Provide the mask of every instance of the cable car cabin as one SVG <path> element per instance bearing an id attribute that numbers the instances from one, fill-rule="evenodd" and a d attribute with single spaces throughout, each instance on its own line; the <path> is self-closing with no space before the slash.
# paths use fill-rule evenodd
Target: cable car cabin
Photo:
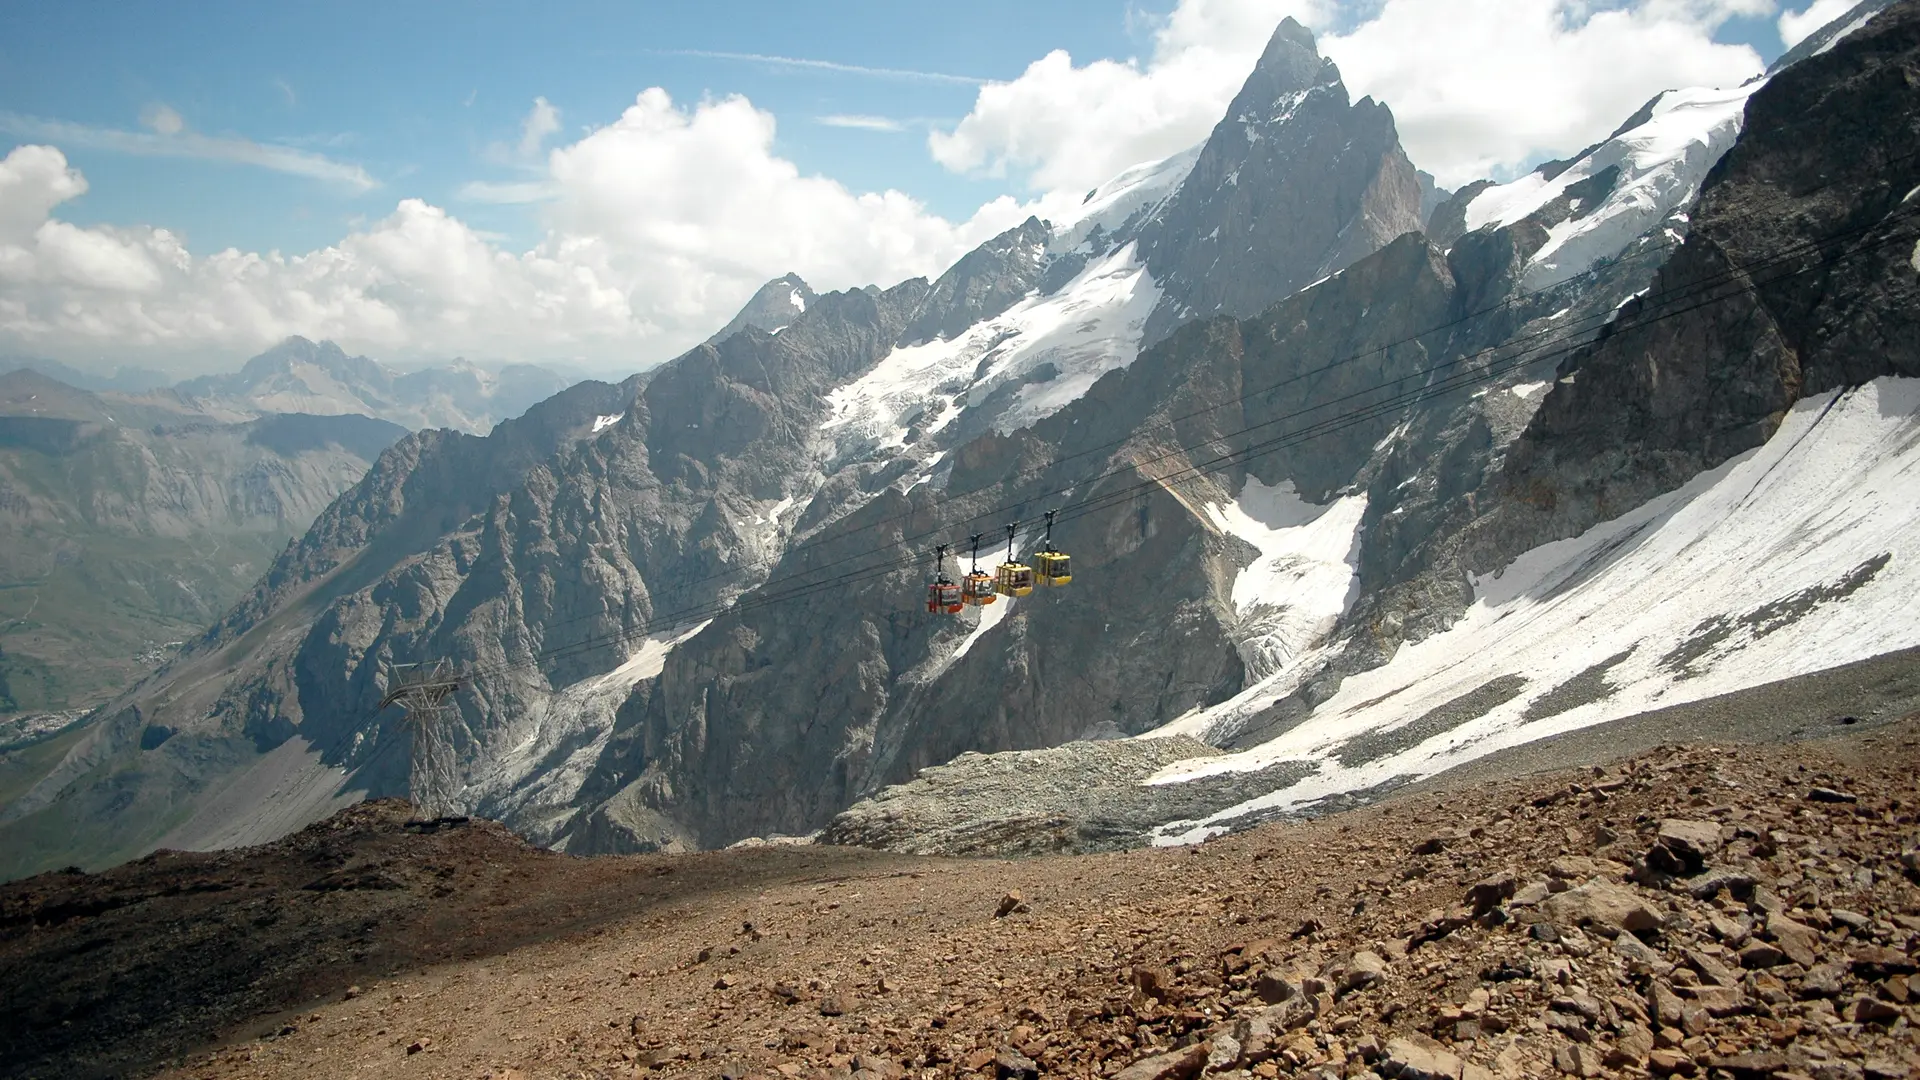
<path id="1" fill-rule="evenodd" d="M 1059 552 L 1043 551 L 1035 554 L 1034 574 L 1039 584 L 1045 587 L 1064 587 L 1071 582 L 1070 556 Z"/>
<path id="2" fill-rule="evenodd" d="M 964 576 L 962 580 L 962 600 L 965 605 L 981 607 L 994 603 L 997 598 L 995 594 L 995 580 L 993 576 L 976 570 Z"/>
<path id="3" fill-rule="evenodd" d="M 931 613 L 955 614 L 963 609 L 961 584 L 944 579 L 929 584 L 927 596 L 927 610 Z"/>
<path id="4" fill-rule="evenodd" d="M 1032 568 L 1023 564 L 1008 562 L 998 565 L 995 585 L 998 592 L 1009 597 L 1024 597 L 1030 595 L 1034 588 L 1034 572 Z"/>

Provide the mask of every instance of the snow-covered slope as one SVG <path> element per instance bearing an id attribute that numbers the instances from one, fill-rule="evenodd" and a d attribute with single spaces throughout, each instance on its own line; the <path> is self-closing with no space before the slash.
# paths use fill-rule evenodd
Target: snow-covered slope
<path id="1" fill-rule="evenodd" d="M 992 425 L 1004 433 L 1031 424 L 1082 396 L 1103 373 L 1130 365 L 1138 353 L 1141 328 L 1161 295 L 1129 243 L 1089 262 L 1075 278 L 1053 295 L 1032 294 L 998 316 L 983 321 L 951 339 L 897 347 L 867 374 L 829 394 L 831 413 L 822 426 L 843 456 L 862 450 L 902 447 L 916 428 L 922 436 L 942 430 L 967 409 L 987 408 Z"/>
<path id="2" fill-rule="evenodd" d="M 1286 734 L 1244 752 L 1169 765 L 1153 782 L 1179 783 L 1222 772 L 1257 770 L 1290 760 L 1313 767 L 1306 778 L 1201 821 L 1176 823 L 1161 831 L 1167 842 L 1192 841 L 1251 811 L 1287 811 L 1337 793 L 1433 774 L 1494 751 L 1575 729 L 1920 645 L 1920 473 L 1920 379 L 1887 379 L 1801 401 L 1768 443 L 1586 534 L 1529 551 L 1499 576 L 1475 581 L 1476 603 L 1454 628 L 1402 649 L 1383 667 L 1347 678 L 1337 693 Z M 1202 730 L 1216 718 L 1202 714 L 1146 736 Z M 1210 713 L 1242 708 L 1239 698 Z"/>
<path id="3" fill-rule="evenodd" d="M 1081 244 L 1096 228 L 1111 234 L 1137 213 L 1160 205 L 1178 189 L 1192 170 L 1204 147 L 1203 142 L 1161 160 L 1135 165 L 1090 191 L 1073 213 L 1053 222 L 1055 234 L 1051 247 L 1056 251 L 1068 251 Z"/>
<path id="4" fill-rule="evenodd" d="M 1699 88 L 1665 92 L 1651 106 L 1649 118 L 1605 141 L 1550 179 L 1540 170 L 1507 184 L 1486 188 L 1466 206 L 1466 229 L 1516 224 L 1569 194 L 1568 190 L 1617 168 L 1617 175 L 1597 204 L 1574 197 L 1566 218 L 1550 227 L 1547 242 L 1531 256 L 1524 287 L 1538 289 L 1563 281 L 1626 249 L 1629 244 L 1690 203 L 1707 173 L 1738 137 L 1747 99 L 1766 83 L 1759 80 L 1728 90 Z"/>

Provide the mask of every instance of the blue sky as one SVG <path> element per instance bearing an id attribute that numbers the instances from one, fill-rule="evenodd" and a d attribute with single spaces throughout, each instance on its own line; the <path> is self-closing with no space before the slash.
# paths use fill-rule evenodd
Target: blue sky
<path id="1" fill-rule="evenodd" d="M 336 3 L 121 3 L 0 6 L 0 191 L 27 208 L 0 242 L 20 247 L 15 280 L 0 280 L 0 352 L 202 369 L 228 367 L 289 332 L 331 338 L 381 357 L 556 360 L 626 369 L 664 360 L 721 325 L 760 281 L 794 269 L 823 289 L 936 274 L 956 256 L 1032 212 L 1048 217 L 1124 167 L 1172 153 L 1206 136 L 1282 14 L 1307 20 L 1356 93 L 1374 93 L 1393 107 L 1410 157 L 1449 182 L 1513 174 L 1600 137 L 1660 88 L 1741 82 L 1782 51 L 1779 19 L 1808 0 L 1233 0 L 985 0 L 965 6 L 886 3 L 527 4 L 344 0 Z M 1815 19 L 1849 0 L 1814 0 Z"/>
<path id="2" fill-rule="evenodd" d="M 490 159 L 490 145 L 515 142 L 532 99 L 543 96 L 562 111 L 563 135 L 612 120 L 644 87 L 661 86 L 683 103 L 708 95 L 743 94 L 779 118 L 778 150 L 807 172 L 829 174 L 857 191 L 899 188 L 958 219 L 1017 183 L 958 175 L 936 164 L 925 151 L 925 122 L 955 123 L 968 112 L 977 88 L 969 82 L 880 75 L 685 54 L 689 51 L 774 55 L 978 78 L 1011 79 L 1047 48 L 1065 47 L 1076 56 L 1131 56 L 1151 46 L 1145 22 L 1121 4 L 1093 0 L 1039 4 L 992 0 L 965 5 L 854 3 L 568 4 L 561 15 L 547 5 L 366 2 L 269 4 L 202 0 L 194 3 L 12 4 L 0 42 L 0 109 L 103 128 L 138 129 L 143 108 L 163 101 L 196 130 L 297 146 L 362 166 L 381 186 L 365 191 L 227 162 L 137 156 L 73 146 L 65 153 L 91 180 L 90 192 L 63 210 L 76 224 L 156 222 L 184 231 L 195 250 L 228 247 L 306 251 L 335 241 L 351 220 L 385 214 L 399 195 L 417 194 L 522 247 L 538 233 L 525 208 L 474 205 L 456 196 L 473 179 L 512 180 L 518 173 Z M 832 127 L 817 117 L 882 116 L 908 122 L 900 132 Z"/>

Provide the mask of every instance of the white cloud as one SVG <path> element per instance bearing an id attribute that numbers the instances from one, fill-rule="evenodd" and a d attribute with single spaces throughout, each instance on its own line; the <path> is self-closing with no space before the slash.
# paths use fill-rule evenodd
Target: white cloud
<path id="1" fill-rule="evenodd" d="M 1737 84 L 1763 67 L 1752 48 L 1714 43 L 1712 34 L 1732 16 L 1772 13 L 1775 0 L 1635 0 L 1603 10 L 1582 0 L 1383 0 L 1354 12 L 1320 0 L 1183 0 L 1156 30 L 1148 62 L 1100 60 L 1077 66 L 1065 51 L 1050 52 L 1014 81 L 982 86 L 972 110 L 952 131 L 932 133 L 929 146 L 936 160 L 957 171 L 1023 175 L 1039 190 L 1090 188 L 1130 164 L 1161 157 L 1204 139 L 1242 83 L 1281 17 L 1289 15 L 1320 29 L 1321 52 L 1337 61 L 1353 96 L 1370 95 L 1392 106 L 1411 159 L 1452 185 L 1543 157 L 1568 153 L 1603 136 L 1654 93 L 1678 86 Z"/>
<path id="2" fill-rule="evenodd" d="M 773 153 L 774 119 L 739 96 L 682 108 L 657 88 L 643 93 L 616 121 L 548 153 L 548 176 L 522 184 L 468 185 L 463 195 L 500 201 L 544 200 L 545 237 L 532 249 L 515 255 L 438 207 L 413 198 L 328 247 L 297 256 L 229 250 L 197 256 L 166 228 L 76 227 L 52 215 L 59 204 L 86 191 L 86 181 L 53 146 L 20 146 L 0 161 L 0 348 L 55 356 L 112 353 L 162 363 L 171 356 L 223 352 L 237 359 L 296 332 L 393 359 L 461 354 L 492 359 L 571 359 L 631 370 L 674 355 L 717 329 L 765 280 L 792 269 L 823 290 L 936 274 L 980 241 L 1021 221 L 1032 208 L 1002 197 L 962 223 L 948 222 L 901 192 L 854 193 L 829 178 L 808 175 Z"/>
<path id="3" fill-rule="evenodd" d="M 814 121 L 824 126 L 885 132 L 898 132 L 904 130 L 906 126 L 905 122 L 887 117 L 855 114 L 830 114 L 816 117 Z"/>
<path id="4" fill-rule="evenodd" d="M 151 131 L 130 131 L 34 117 L 0 110 L 0 130 L 22 137 L 67 146 L 146 156 L 184 157 L 234 162 L 329 182 L 362 193 L 380 186 L 361 166 L 335 160 L 324 155 L 284 145 L 262 143 L 235 136 L 213 136 L 187 130 L 179 112 L 162 104 L 143 109 L 142 121 Z"/>
<path id="5" fill-rule="evenodd" d="M 536 97 L 532 108 L 522 123 L 522 136 L 517 150 L 522 158 L 531 158 L 538 155 L 547 137 L 560 130 L 559 110 L 543 97 Z"/>
<path id="6" fill-rule="evenodd" d="M 936 274 L 968 248 L 1023 219 L 1026 211 L 1007 198 L 986 205 L 964 224 L 949 223 L 899 191 L 856 194 L 827 177 L 802 175 L 794 163 L 774 155 L 775 118 L 738 96 L 703 102 L 689 111 L 676 106 L 664 89 L 645 90 L 616 121 L 549 155 L 552 180 L 559 194 L 549 208 L 549 242 L 639 289 L 664 323 L 710 334 L 755 287 L 781 271 L 793 269 L 817 288 L 839 288 L 873 282 L 888 284 L 914 274 Z"/>
<path id="7" fill-rule="evenodd" d="M 1801 11 L 1786 10 L 1781 13 L 1777 22 L 1778 31 L 1785 45 L 1791 48 L 1822 27 L 1845 14 L 1856 4 L 1857 0 L 1817 0 Z"/>
<path id="8" fill-rule="evenodd" d="M 1205 138 L 1245 79 L 1279 20 L 1290 15 L 1306 20 L 1320 12 L 1313 0 L 1184 0 L 1156 30 L 1154 55 L 1147 64 L 1100 59 L 1080 67 L 1065 50 L 1055 50 L 1031 64 L 1016 80 L 983 85 L 971 112 L 950 132 L 931 132 L 928 145 L 935 159 L 950 169 L 999 176 L 1023 171 L 1038 190 L 1087 190 L 1134 164 L 1170 155 Z"/>
<path id="9" fill-rule="evenodd" d="M 1510 0 L 1495 7 L 1473 0 L 1387 0 L 1378 18 L 1323 43 L 1355 94 L 1369 93 L 1392 106 L 1408 156 L 1450 187 L 1484 176 L 1506 174 L 1538 158 L 1564 156 L 1604 137 L 1650 97 L 1665 89 L 1693 86 L 1734 86 L 1761 72 L 1764 63 L 1750 46 L 1714 43 L 1711 35 L 1733 15 L 1771 13 L 1773 0 L 1724 0 L 1694 3 L 1648 0 L 1615 10 L 1588 10 L 1580 0 Z"/>

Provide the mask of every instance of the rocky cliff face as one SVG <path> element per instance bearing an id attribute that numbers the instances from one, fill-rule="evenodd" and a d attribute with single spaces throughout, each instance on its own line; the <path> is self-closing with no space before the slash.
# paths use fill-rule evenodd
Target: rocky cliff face
<path id="1" fill-rule="evenodd" d="M 817 295 L 798 275 L 789 273 L 762 286 L 733 318 L 709 340 L 716 344 L 749 327 L 775 334 L 790 323 L 817 299 Z"/>
<path id="2" fill-rule="evenodd" d="M 1406 297 L 1450 298 L 1472 310 L 1505 295 L 1492 351 L 1418 339 L 1443 369 L 1453 357 L 1505 375 L 1412 408 L 1347 487 L 1368 499 L 1355 533 L 1353 600 L 1323 638 L 1255 675 L 1234 699 L 1161 729 L 1240 751 L 1166 764 L 1115 794 L 1141 839 L 1194 839 L 1277 816 L 1349 805 L 1504 747 L 1661 707 L 1679 723 L 1713 720 L 1704 698 L 1913 645 L 1914 506 L 1901 492 L 1920 429 L 1914 322 L 1920 315 L 1911 197 L 1920 181 L 1920 118 L 1910 96 L 1920 58 L 1920 5 L 1902 4 L 1749 92 L 1740 141 L 1714 166 L 1685 215 L 1665 219 L 1689 231 L 1656 273 L 1629 274 L 1642 243 L 1542 292 L 1515 291 L 1555 241 L 1611 220 L 1606 205 L 1636 177 L 1592 168 L 1604 146 L 1557 170 L 1586 190 L 1501 208 L 1501 189 L 1466 190 L 1458 218 L 1488 222 L 1456 238 L 1445 260 L 1450 282 L 1431 257 Z M 934 772 L 838 818 L 830 835 L 913 850 L 909 818 L 970 851 L 982 829 L 956 828 Z M 1110 844 L 1110 815 L 1077 790 L 1025 802 L 1014 819 L 996 822 L 992 850 L 1012 850 L 1076 832 Z M 1245 324 L 1241 336 L 1343 280 L 1405 257 L 1403 241 Z M 1043 794 L 1093 755 L 1083 751 L 1030 786 Z M 968 765 L 995 775 L 1045 763 L 995 760 Z M 1409 322 L 1433 327 L 1449 308 L 1432 300 Z M 1601 328 L 1595 341 L 1554 330 L 1584 325 Z M 1658 100 L 1642 116 L 1642 129 L 1668 116 Z M 1531 358 L 1517 346 L 1547 341 Z"/>

